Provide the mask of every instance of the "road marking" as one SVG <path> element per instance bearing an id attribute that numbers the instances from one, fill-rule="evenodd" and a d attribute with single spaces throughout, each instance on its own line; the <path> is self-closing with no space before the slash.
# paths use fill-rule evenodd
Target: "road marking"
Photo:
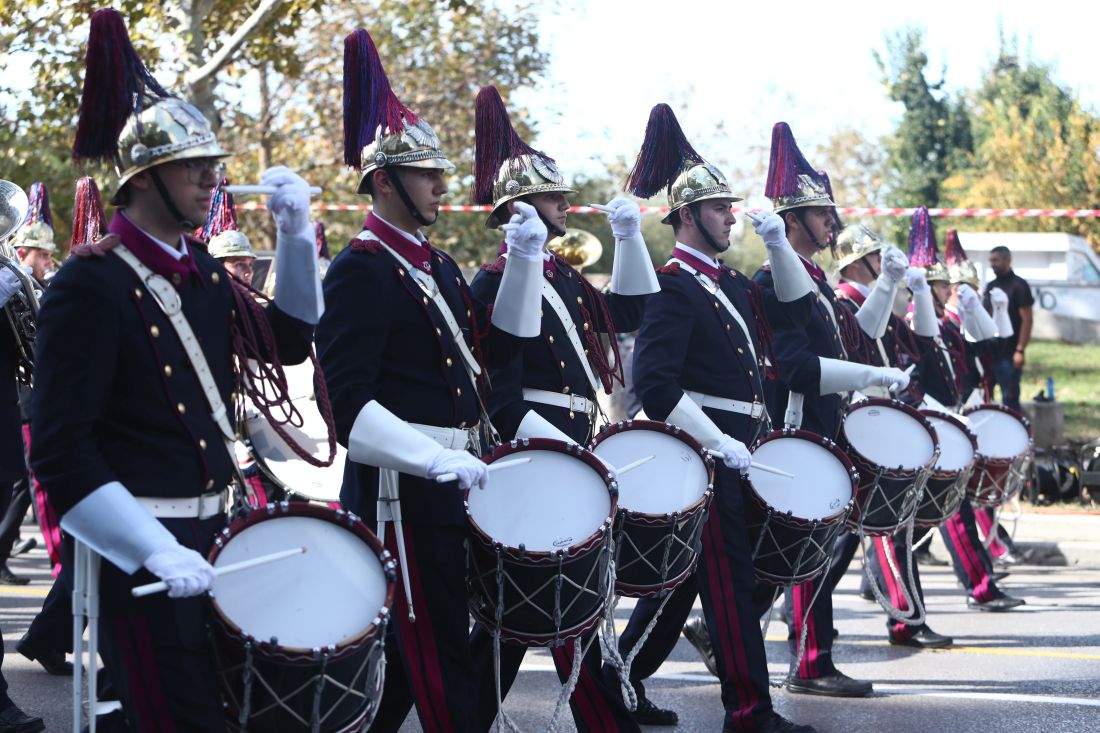
<path id="1" fill-rule="evenodd" d="M 1036 649 L 1035 650 L 969 646 L 963 645 L 954 645 L 948 648 L 931 650 L 938 653 L 947 652 L 1007 656 L 1032 657 L 1042 657 L 1047 658 L 1100 661 L 1100 654 L 1048 651 Z M 843 643 L 855 645 L 881 647 L 890 646 L 889 642 L 856 640 Z M 768 637 L 768 641 L 786 641 L 786 637 L 782 639 Z"/>
<path id="2" fill-rule="evenodd" d="M 11 595 L 33 597 L 46 597 L 50 588 L 42 588 L 28 587 L 24 588 L 12 587 L 6 587 L 0 594 L 0 598 Z"/>

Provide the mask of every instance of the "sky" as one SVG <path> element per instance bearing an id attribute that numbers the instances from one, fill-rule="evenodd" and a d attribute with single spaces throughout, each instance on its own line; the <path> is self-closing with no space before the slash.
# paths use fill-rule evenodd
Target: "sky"
<path id="1" fill-rule="evenodd" d="M 563 171 L 596 172 L 617 155 L 633 160 L 642 139 L 649 109 L 659 101 L 672 104 L 687 135 L 701 154 L 716 163 L 745 161 L 767 149 L 772 123 L 786 119 L 807 152 L 842 125 L 853 125 L 873 139 L 891 131 L 902 106 L 887 99 L 871 52 L 885 49 L 885 35 L 909 24 L 924 29 L 929 78 L 937 79 L 946 64 L 946 90 L 974 87 L 997 52 L 999 23 L 1036 60 L 1053 64 L 1057 80 L 1075 90 L 1087 107 L 1100 111 L 1100 84 L 1097 80 L 1100 5 L 1052 1 L 890 3 L 886 2 L 790 2 L 753 4 L 696 0 L 563 0 L 562 10 L 546 14 L 541 20 L 540 39 L 551 60 L 548 76 L 536 89 L 519 91 L 514 99 L 528 107 L 539 131 L 533 144 L 557 159 Z M 713 133 L 720 123 L 726 134 Z"/>

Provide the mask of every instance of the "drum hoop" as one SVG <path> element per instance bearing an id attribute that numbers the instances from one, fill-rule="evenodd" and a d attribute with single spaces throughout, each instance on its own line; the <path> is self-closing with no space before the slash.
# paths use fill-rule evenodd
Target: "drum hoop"
<path id="1" fill-rule="evenodd" d="M 1029 438 L 1033 438 L 1031 424 L 1027 417 L 1020 412 L 999 403 L 987 403 L 979 405 L 973 405 L 962 410 L 961 414 L 966 417 L 975 412 L 983 410 L 994 410 L 1003 412 L 1013 417 L 1023 424 L 1027 430 Z"/>
<path id="2" fill-rule="evenodd" d="M 523 549 L 498 542 L 482 529 L 471 513 L 468 500 L 471 489 L 463 490 L 463 502 L 467 520 L 475 539 L 507 557 L 533 565 L 556 564 L 560 561 L 568 562 L 571 558 L 585 556 L 595 547 L 602 543 L 603 539 L 612 529 L 613 521 L 618 509 L 617 505 L 618 491 L 617 484 L 606 471 L 603 463 L 591 452 L 579 444 L 541 438 L 526 438 L 514 440 L 497 446 L 490 456 L 483 459 L 487 465 L 508 456 L 530 450 L 544 450 L 562 453 L 578 458 L 594 470 L 606 487 L 610 496 L 610 508 L 608 516 L 593 533 L 570 546 L 552 551 Z"/>
<path id="3" fill-rule="evenodd" d="M 350 531 L 370 546 L 379 561 L 386 579 L 385 601 L 370 624 L 356 635 L 331 647 L 311 648 L 283 646 L 256 638 L 246 632 L 223 612 L 215 596 L 209 597 L 215 618 L 226 634 L 242 645 L 251 644 L 254 654 L 268 658 L 286 661 L 315 661 L 321 652 L 330 652 L 330 660 L 336 660 L 354 653 L 376 640 L 379 631 L 388 621 L 395 590 L 396 562 L 381 542 L 355 514 L 308 502 L 283 502 L 269 504 L 233 521 L 217 534 L 207 559 L 213 565 L 225 545 L 236 535 L 257 524 L 277 518 L 298 516 L 325 520 Z"/>
<path id="4" fill-rule="evenodd" d="M 836 512 L 825 517 L 807 521 L 788 512 L 780 513 L 760 497 L 750 478 L 746 477 L 745 481 L 753 490 L 749 493 L 758 500 L 761 505 L 773 510 L 773 515 L 794 520 L 790 524 L 798 526 L 806 526 L 816 520 L 820 525 L 827 519 L 840 518 L 836 521 L 842 521 L 844 516 L 854 507 L 859 488 L 860 474 L 854 463 L 835 441 L 805 429 L 783 428 L 778 430 L 774 430 L 759 438 L 752 447 L 753 453 L 766 443 L 783 438 L 796 438 L 820 445 L 841 461 L 849 476 L 852 491 L 850 499 Z"/>
<path id="5" fill-rule="evenodd" d="M 933 468 L 940 455 L 940 443 L 933 427 L 926 417 L 913 408 L 896 399 L 871 398 L 851 404 L 845 409 L 840 428 L 841 440 L 846 452 L 854 452 L 862 463 L 873 468 L 884 476 L 894 479 L 903 479 L 916 476 Z M 850 414 L 859 409 L 875 406 L 896 409 L 913 418 L 926 430 L 933 446 L 933 453 L 930 459 L 920 466 L 914 468 L 884 467 L 866 456 L 848 440 L 844 431 L 844 422 Z"/>
<path id="6" fill-rule="evenodd" d="M 1028 438 L 1027 446 L 1023 452 L 1011 457 L 994 457 L 975 451 L 978 458 L 978 463 L 982 465 L 995 465 L 1006 464 L 1010 466 L 1018 459 L 1029 456 L 1033 453 L 1034 445 L 1033 432 L 1029 421 L 1023 414 L 1004 405 L 996 403 L 990 403 L 979 405 L 975 405 L 964 409 L 961 414 L 966 417 L 975 412 L 983 410 L 995 410 L 1005 413 L 1021 422 L 1026 430 Z"/>
<path id="7" fill-rule="evenodd" d="M 247 442 L 248 453 L 259 470 L 265 477 L 285 492 L 305 499 L 311 502 L 327 503 L 329 500 L 309 496 L 299 488 L 289 485 L 276 475 L 274 471 L 253 444 L 252 434 L 248 427 L 249 419 L 244 419 L 241 424 L 241 435 Z M 315 467 L 317 471 L 325 471 L 328 467 Z M 295 455 L 294 460 L 306 462 Z M 342 449 L 338 445 L 337 454 Z"/>
<path id="8" fill-rule="evenodd" d="M 675 512 L 663 513 L 656 513 L 636 512 L 621 506 L 618 510 L 618 514 L 623 520 L 636 524 L 650 526 L 658 526 L 665 525 L 674 520 L 678 521 L 686 519 L 706 510 L 713 498 L 714 493 L 712 484 L 710 484 L 701 497 L 682 509 Z"/>

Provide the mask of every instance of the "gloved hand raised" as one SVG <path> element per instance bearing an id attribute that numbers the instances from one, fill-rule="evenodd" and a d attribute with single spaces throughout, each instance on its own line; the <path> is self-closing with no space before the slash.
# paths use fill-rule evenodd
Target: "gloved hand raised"
<path id="1" fill-rule="evenodd" d="M 166 545 L 155 551 L 144 561 L 144 567 L 168 585 L 168 596 L 174 598 L 197 596 L 209 590 L 215 579 L 214 568 L 196 551 L 176 543 Z"/>
<path id="2" fill-rule="evenodd" d="M 530 204 L 520 201 L 514 201 L 516 212 L 502 228 L 505 232 L 505 240 L 510 255 L 529 260 L 538 259 L 542 257 L 543 248 L 547 240 L 548 232 L 545 224 L 540 218 L 536 209 Z"/>
<path id="3" fill-rule="evenodd" d="M 918 267 L 909 267 L 905 275 L 905 283 L 908 289 L 915 294 L 922 292 L 929 291 L 930 287 L 925 278 L 925 274 L 923 269 Z"/>
<path id="4" fill-rule="evenodd" d="M 877 367 L 876 381 L 873 385 L 887 388 L 894 393 L 905 389 L 908 385 L 910 381 L 910 376 L 900 369 L 890 367 Z"/>
<path id="5" fill-rule="evenodd" d="M 310 187 L 305 180 L 284 166 L 277 166 L 267 170 L 262 174 L 261 183 L 265 186 L 275 186 L 278 190 L 268 198 L 267 207 L 275 218 L 279 230 L 288 233 L 297 234 L 310 228 L 309 212 L 310 200 Z"/>
<path id="6" fill-rule="evenodd" d="M 751 221 L 756 232 L 763 240 L 768 250 L 790 246 L 786 236 L 784 220 L 777 214 L 769 211 L 745 212 L 746 217 Z"/>
<path id="7" fill-rule="evenodd" d="M 896 248 L 891 246 L 886 248 L 881 257 L 881 263 L 882 275 L 886 277 L 891 283 L 898 283 L 907 275 L 908 265 L 908 261 L 905 255 L 901 251 Z"/>
<path id="8" fill-rule="evenodd" d="M 461 450 L 445 449 L 434 458 L 427 472 L 427 477 L 432 479 L 447 473 L 457 474 L 457 478 L 460 488 L 465 489 L 479 488 L 484 489 L 488 483 L 488 472 L 486 464 L 466 451 Z"/>
<path id="9" fill-rule="evenodd" d="M 640 209 L 637 203 L 622 197 L 616 197 L 607 203 L 606 207 L 612 209 L 607 215 L 609 224 L 616 239 L 625 239 L 635 236 L 640 233 L 640 224 L 641 216 Z"/>
<path id="10" fill-rule="evenodd" d="M 22 286 L 22 282 L 13 270 L 6 266 L 0 268 L 0 307 L 5 306 L 12 296 L 21 290 Z M 28 277 L 31 273 L 31 268 L 20 266 L 20 267 Z"/>
<path id="11" fill-rule="evenodd" d="M 976 308 L 980 308 L 981 304 L 980 299 L 971 286 L 965 283 L 961 283 L 958 288 L 959 304 L 965 310 L 970 311 Z"/>
<path id="12" fill-rule="evenodd" d="M 723 463 L 729 468 L 735 469 L 743 472 L 748 470 L 751 464 L 751 454 L 745 444 L 731 437 L 726 436 L 725 440 L 720 444 L 718 450 L 722 455 Z"/>

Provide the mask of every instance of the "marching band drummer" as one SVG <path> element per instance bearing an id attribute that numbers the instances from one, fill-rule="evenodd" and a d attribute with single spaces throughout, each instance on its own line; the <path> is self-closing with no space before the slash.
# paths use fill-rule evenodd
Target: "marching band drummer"
<path id="1" fill-rule="evenodd" d="M 672 651 L 697 594 L 713 636 L 717 671 L 721 684 L 725 731 L 812 733 L 813 727 L 793 724 L 772 708 L 765 649 L 754 596 L 756 587 L 744 515 L 745 491 L 741 473 L 751 465 L 747 446 L 765 429 L 764 384 L 769 339 L 759 288 L 749 278 L 722 265 L 716 258 L 729 248 L 729 232 L 735 221 L 730 205 L 737 201 L 723 174 L 692 149 L 669 106 L 659 103 L 650 114 L 642 147 L 626 185 L 632 194 L 647 199 L 665 188 L 670 211 L 662 221 L 672 226 L 676 241 L 669 263 L 659 270 L 660 291 L 650 299 L 635 343 L 634 384 L 647 416 L 680 426 L 705 446 L 721 454 L 715 477 L 714 497 L 703 531 L 701 553 L 695 574 L 673 591 L 646 642 L 634 660 L 630 677 L 642 711 L 645 701 L 644 679 L 653 674 Z M 662 604 L 660 598 L 640 598 L 619 641 L 621 655 L 629 654 Z M 674 711 L 660 711 L 650 704 L 651 724 L 675 725 L 678 719 Z M 763 214 L 761 227 L 777 217 Z M 615 671 L 605 668 L 605 676 L 614 677 Z"/>
<path id="2" fill-rule="evenodd" d="M 849 225 L 840 232 L 834 250 L 840 282 L 835 291 L 837 301 L 853 313 L 868 343 L 860 352 L 869 364 L 905 369 L 915 364 L 919 357 L 919 347 L 908 325 L 892 311 L 896 293 L 908 270 L 908 259 L 896 248 L 885 244 L 875 232 L 862 225 Z M 893 607 L 902 611 L 910 611 L 906 595 L 918 598 L 923 608 L 924 598 L 917 563 L 906 561 L 909 553 L 906 530 L 901 530 L 893 536 L 874 537 L 866 560 L 878 586 L 888 597 Z M 934 632 L 927 624 L 912 626 L 887 617 L 886 621 L 889 643 L 920 648 L 941 648 L 953 644 L 952 638 Z M 846 571 L 859 544 L 858 536 L 848 531 L 837 539 L 829 572 L 830 586 L 834 591 Z M 895 575 L 891 568 L 897 568 L 901 577 Z"/>
<path id="3" fill-rule="evenodd" d="M 440 200 L 448 191 L 444 173 L 453 169 L 429 124 L 403 105 L 390 88 L 372 39 L 364 29 L 345 38 L 345 163 L 361 172 L 357 193 L 371 196 L 373 209 L 362 230 L 334 260 L 323 282 L 326 310 L 317 330 L 317 348 L 331 399 L 338 439 L 348 450 L 340 503 L 368 523 L 385 522 L 384 543 L 402 567 L 386 643 L 388 667 L 382 701 L 371 731 L 397 731 L 414 702 L 422 728 L 428 732 L 477 730 L 475 714 L 478 692 L 469 645 L 465 544 L 468 533 L 460 488 L 483 487 L 488 479 L 487 467 L 473 453 L 480 453 L 481 391 L 485 383 L 478 323 L 481 315 L 456 262 L 432 246 L 422 230 L 437 221 Z M 528 245 L 525 237 L 509 259 L 496 301 L 488 340 L 537 335 L 539 295 L 533 285 L 542 274 L 541 241 Z M 433 479 L 449 472 L 459 479 L 441 484 Z"/>
<path id="4" fill-rule="evenodd" d="M 505 442 L 514 438 L 547 438 L 585 445 L 592 436 L 598 389 L 610 391 L 615 377 L 622 384 L 622 367 L 616 347 L 608 360 L 608 344 L 617 345 L 616 332 L 638 329 L 647 299 L 659 286 L 640 228 L 640 210 L 636 204 L 620 197 L 607 204 L 616 247 L 609 294 L 598 293 L 580 272 L 544 246 L 565 232 L 570 189 L 550 158 L 526 145 L 514 130 L 498 91 L 492 85 L 482 89 L 476 99 L 476 156 L 474 203 L 493 206 L 485 226 L 506 229 L 501 255 L 477 274 L 470 287 L 476 300 L 487 304 L 495 300 L 514 247 L 522 253 L 533 250 L 539 261 L 539 279 L 530 286 L 540 290 L 541 319 L 531 327 L 538 330 L 500 360 L 494 356 L 489 375 L 492 388 L 487 405 L 491 420 Z M 599 643 L 593 643 L 586 655 L 570 704 L 578 732 L 639 730 L 618 694 L 618 683 L 605 687 Z M 487 630 L 477 625 L 471 637 L 475 663 L 482 674 L 478 729 L 489 730 L 497 713 L 492 640 Z M 507 693 L 519 670 L 526 648 L 515 644 L 501 644 L 501 694 Z M 565 684 L 575 663 L 571 644 L 551 648 L 560 679 Z M 599 630 L 593 629 L 583 643 Z"/>
<path id="5" fill-rule="evenodd" d="M 78 248 L 53 280 L 40 309 L 33 403 L 32 467 L 62 515 L 62 529 L 104 557 L 101 585 L 100 651 L 131 728 L 142 731 L 177 729 L 213 731 L 224 729 L 224 714 L 206 628 L 208 604 L 201 595 L 213 584 L 213 570 L 203 557 L 226 520 L 225 507 L 234 465 L 225 444 L 234 432 L 221 411 L 233 398 L 236 359 L 264 358 L 291 363 L 304 361 L 321 306 L 308 213 L 308 185 L 285 168 L 266 171 L 263 182 L 278 189 L 267 204 L 277 221 L 283 285 L 270 308 L 249 308 L 221 267 L 190 234 L 202 220 L 225 155 L 204 117 L 195 107 L 169 94 L 147 71 L 130 44 L 124 21 L 116 10 L 100 10 L 92 16 L 83 93 L 73 156 L 114 162 L 119 176 L 111 201 L 119 207 L 108 227 L 111 235 L 90 246 Z M 234 342 L 245 332 L 264 331 L 275 339 L 277 354 L 247 340 L 244 353 L 235 353 Z M 167 583 L 170 592 L 134 599 L 129 591 L 156 576 Z M 188 325 L 199 347 L 186 350 L 176 330 Z"/>
<path id="6" fill-rule="evenodd" d="M 849 360 L 844 343 L 859 339 L 857 321 L 836 307 L 835 294 L 813 257 L 836 240 L 838 217 L 824 177 L 805 160 L 787 124 L 779 121 L 773 128 L 770 162 L 765 192 L 778 215 L 756 229 L 767 247 L 770 260 L 753 277 L 763 290 L 768 321 L 772 324 L 778 360 L 778 377 L 768 382 L 768 407 L 774 424 L 789 423 L 833 440 L 839 432 L 843 394 L 873 386 L 895 391 L 906 387 L 910 378 L 897 368 L 859 364 Z M 831 654 L 833 639 L 832 600 L 827 578 L 820 578 L 789 587 L 786 603 L 791 653 L 797 656 L 803 620 L 807 619 L 806 648 L 787 682 L 790 692 L 845 697 L 865 696 L 872 692 L 872 683 L 852 679 L 835 668 Z M 793 266 L 780 267 L 789 260 Z"/>
<path id="7" fill-rule="evenodd" d="M 909 237 L 909 272 L 906 282 L 913 294 L 912 328 L 918 336 L 923 350 L 915 378 L 923 392 L 951 411 L 960 408 L 965 400 L 965 387 L 974 385 L 970 374 L 973 352 L 965 333 L 978 342 L 995 338 L 997 327 L 971 287 L 963 282 L 953 289 L 949 272 L 939 257 L 935 234 L 927 208 L 922 206 L 914 212 Z M 964 498 L 957 513 L 940 527 L 941 536 L 950 553 L 956 576 L 967 592 L 968 608 L 989 611 L 1006 611 L 1023 604 L 1025 600 L 1011 597 L 998 588 L 992 576 L 992 565 L 981 544 L 973 509 L 968 499 Z M 947 308 L 949 304 L 955 308 L 955 318 Z M 914 544 L 924 535 L 914 535 Z"/>
<path id="8" fill-rule="evenodd" d="M 240 229 L 233 196 L 226 188 L 229 184 L 229 180 L 223 177 L 213 192 L 207 216 L 201 232 L 196 235 L 207 241 L 207 248 L 210 255 L 220 262 L 226 271 L 246 284 L 251 285 L 253 278 L 253 267 L 256 257 L 248 237 Z"/>

